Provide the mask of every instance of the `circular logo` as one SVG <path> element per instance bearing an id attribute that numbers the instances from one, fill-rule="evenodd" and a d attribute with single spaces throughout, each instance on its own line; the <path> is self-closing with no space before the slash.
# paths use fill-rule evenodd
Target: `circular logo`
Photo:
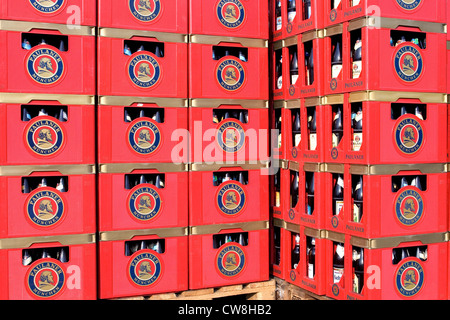
<path id="1" fill-rule="evenodd" d="M 229 217 L 234 217 L 243 211 L 246 203 L 246 194 L 241 184 L 237 182 L 233 181 L 228 181 L 221 186 L 218 191 L 216 197 L 217 204 L 220 210 L 220 212 Z"/>
<path id="2" fill-rule="evenodd" d="M 216 266 L 219 274 L 228 278 L 237 276 L 241 273 L 245 266 L 246 260 L 245 254 L 243 249 L 237 244 L 230 244 L 222 247 L 218 252 L 216 258 Z"/>
<path id="3" fill-rule="evenodd" d="M 132 256 L 128 265 L 128 272 L 129 280 L 135 285 L 139 287 L 147 287 L 152 285 L 156 283 L 161 277 L 163 267 L 160 259 L 153 251 L 149 250 L 140 250 Z"/>
<path id="4" fill-rule="evenodd" d="M 402 81 L 406 82 L 411 83 L 415 81 L 422 75 L 423 71 L 423 61 L 422 56 L 417 46 L 410 44 L 400 45 L 395 54 L 394 61 L 394 65 L 395 71 L 397 75 Z"/>
<path id="5" fill-rule="evenodd" d="M 40 12 L 48 14 L 57 12 L 58 11 L 62 8 L 64 4 L 64 0 L 29 0 L 30 4 L 37 10 Z"/>
<path id="6" fill-rule="evenodd" d="M 290 209 L 289 212 L 289 217 L 292 221 L 293 220 L 295 219 L 295 215 L 296 215 L 294 210 L 292 209 Z"/>
<path id="7" fill-rule="evenodd" d="M 235 153 L 241 150 L 245 143 L 245 132 L 242 126 L 239 122 L 232 120 L 225 120 L 218 126 L 216 140 L 220 148 L 224 151 L 228 153 Z"/>
<path id="8" fill-rule="evenodd" d="M 130 79 L 137 87 L 146 89 L 155 86 L 161 78 L 162 72 L 161 68 L 156 58 L 150 53 L 143 53 L 141 51 L 133 56 L 128 64 L 128 75 Z"/>
<path id="9" fill-rule="evenodd" d="M 414 10 L 421 4 L 422 0 L 396 0 L 397 4 L 402 8 L 409 11 L 412 10 Z"/>
<path id="10" fill-rule="evenodd" d="M 218 82 L 221 87 L 227 91 L 235 91 L 241 88 L 245 81 L 245 72 L 244 68 L 240 62 L 236 59 L 230 58 L 225 58 L 218 66 L 216 70 L 216 77 Z"/>
<path id="11" fill-rule="evenodd" d="M 340 290 L 338 285 L 334 284 L 333 283 L 332 290 L 333 295 L 337 297 L 338 295 L 339 297 Z"/>
<path id="12" fill-rule="evenodd" d="M 217 16 L 222 25 L 227 28 L 234 29 L 240 27 L 243 23 L 245 19 L 245 10 L 243 4 L 238 0 L 222 0 L 217 4 L 216 10 Z"/>
<path id="13" fill-rule="evenodd" d="M 331 22 L 334 22 L 336 20 L 337 16 L 337 11 L 336 9 L 332 9 L 330 13 L 330 16 L 329 17 Z"/>
<path id="14" fill-rule="evenodd" d="M 46 85 L 50 85 L 55 84 L 60 81 L 63 76 L 64 72 L 64 63 L 62 58 L 60 54 L 53 48 L 49 46 L 45 45 L 39 45 L 35 49 L 30 51 L 25 60 L 26 62 L 26 68 L 29 75 L 34 81 L 40 84 Z"/>
<path id="15" fill-rule="evenodd" d="M 338 85 L 337 81 L 334 77 L 330 82 L 330 88 L 332 91 L 336 90 L 336 89 Z"/>
<path id="16" fill-rule="evenodd" d="M 420 150 L 424 143 L 424 132 L 419 120 L 416 116 L 411 115 L 400 118 L 395 127 L 394 141 L 400 152 L 407 155 L 413 155 Z"/>
<path id="17" fill-rule="evenodd" d="M 294 85 L 290 85 L 289 90 L 289 92 L 290 96 L 294 96 L 296 92 L 296 90 Z"/>
<path id="18" fill-rule="evenodd" d="M 424 206 L 422 197 L 418 189 L 414 187 L 409 187 L 399 194 L 396 199 L 395 204 L 395 211 L 396 217 L 401 224 L 407 226 L 413 226 L 419 222 L 423 215 L 424 210 Z"/>
<path id="19" fill-rule="evenodd" d="M 337 159 L 339 155 L 339 151 L 338 149 L 334 147 L 335 148 L 332 148 L 331 153 L 331 157 L 334 161 L 335 160 Z"/>
<path id="20" fill-rule="evenodd" d="M 127 137 L 128 143 L 132 150 L 141 155 L 148 155 L 154 153 L 158 149 L 161 144 L 162 140 L 162 136 L 161 132 L 156 124 L 153 120 L 149 119 L 143 120 L 143 118 L 140 118 L 131 123 L 129 128 L 127 132 Z"/>
<path id="21" fill-rule="evenodd" d="M 65 204 L 60 194 L 51 188 L 39 188 L 30 194 L 26 202 L 26 215 L 33 225 L 41 227 L 50 227 L 54 226 L 61 221 L 65 213 Z"/>
<path id="22" fill-rule="evenodd" d="M 407 258 L 397 269 L 395 275 L 395 285 L 397 289 L 401 296 L 406 297 L 412 297 L 418 294 L 423 287 L 424 281 L 424 272 L 423 268 L 419 262 L 418 258 Z"/>
<path id="23" fill-rule="evenodd" d="M 144 22 L 151 22 L 157 19 L 161 12 L 161 4 L 160 0 L 129 0 L 129 8 L 133 16 L 138 20 Z"/>
<path id="24" fill-rule="evenodd" d="M 43 116 L 34 118 L 26 127 L 24 132 L 26 144 L 33 153 L 42 156 L 52 156 L 61 151 L 65 141 L 65 132 L 54 118 Z"/>
<path id="25" fill-rule="evenodd" d="M 298 151 L 296 147 L 294 147 L 293 149 L 292 147 L 291 153 L 293 158 L 296 159 L 298 156 Z"/>
<path id="26" fill-rule="evenodd" d="M 293 270 L 291 270 L 290 273 L 290 277 L 291 281 L 295 281 L 296 279 L 296 272 Z"/>
<path id="27" fill-rule="evenodd" d="M 333 228 L 337 228 L 339 225 L 339 221 L 338 217 L 334 216 L 333 216 L 331 220 L 331 223 Z"/>
<path id="28" fill-rule="evenodd" d="M 152 221 L 161 211 L 162 205 L 162 201 L 160 196 L 156 190 L 149 185 L 139 185 L 131 191 L 127 201 L 130 214 L 136 219 L 142 222 Z"/>
<path id="29" fill-rule="evenodd" d="M 26 276 L 27 289 L 34 295 L 39 298 L 46 299 L 55 297 L 62 291 L 65 285 L 66 276 L 63 268 L 56 259 L 42 259 L 35 262 L 29 269 Z"/>
<path id="30" fill-rule="evenodd" d="M 291 22 L 288 22 L 286 28 L 287 33 L 290 34 L 292 31 L 293 30 L 293 26 Z"/>

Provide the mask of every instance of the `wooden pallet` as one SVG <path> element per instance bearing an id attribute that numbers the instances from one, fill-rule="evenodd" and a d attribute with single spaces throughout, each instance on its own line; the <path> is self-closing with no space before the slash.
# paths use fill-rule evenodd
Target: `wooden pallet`
<path id="1" fill-rule="evenodd" d="M 241 298 L 247 300 L 275 300 L 276 283 L 274 279 L 269 281 L 245 284 L 241 285 L 235 285 L 218 288 L 211 288 L 195 290 L 191 290 L 177 293 L 170 293 L 158 294 L 150 296 L 141 296 L 117 299 L 120 300 L 212 300 L 222 298 Z"/>
<path id="2" fill-rule="evenodd" d="M 275 278 L 276 286 L 276 300 L 334 300 L 325 296 L 320 296 L 301 288 L 290 283 L 282 279 Z"/>

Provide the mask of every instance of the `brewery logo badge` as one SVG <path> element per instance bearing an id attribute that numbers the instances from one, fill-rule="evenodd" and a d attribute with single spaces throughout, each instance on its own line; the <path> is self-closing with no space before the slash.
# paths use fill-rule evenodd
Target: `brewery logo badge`
<path id="1" fill-rule="evenodd" d="M 155 284 L 161 277 L 163 271 L 163 267 L 161 261 L 158 255 L 153 251 L 145 249 L 137 251 L 130 259 L 128 266 L 128 276 L 131 283 L 139 287 L 148 287 Z"/>
<path id="2" fill-rule="evenodd" d="M 26 280 L 27 288 L 31 294 L 41 299 L 48 299 L 53 298 L 60 294 L 64 288 L 66 279 L 65 269 L 61 266 L 59 261 L 49 258 L 51 259 L 40 259 L 30 266 L 26 276 Z"/>

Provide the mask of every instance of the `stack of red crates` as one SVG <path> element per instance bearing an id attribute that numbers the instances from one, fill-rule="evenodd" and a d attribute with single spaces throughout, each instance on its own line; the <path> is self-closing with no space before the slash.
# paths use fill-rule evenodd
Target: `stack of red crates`
<path id="1" fill-rule="evenodd" d="M 126 1 L 98 0 L 97 85 L 99 103 L 98 114 L 99 219 L 99 298 L 104 299 L 183 291 L 188 289 L 188 173 L 187 169 L 188 151 L 188 77 L 188 0 L 152 1 Z"/>
<path id="2" fill-rule="evenodd" d="M 96 253 L 96 199 L 95 134 L 95 47 L 96 1 L 53 1 L 44 3 L 24 0 L 4 0 L 0 6 L 0 34 L 2 46 L 0 53 L 3 73 L 0 77 L 0 118 L 2 122 L 0 149 L 0 217 L 3 223 L 0 229 L 0 271 L 5 275 L 0 282 L 0 299 L 48 300 L 52 299 L 73 300 L 88 300 L 97 298 Z"/>
<path id="3" fill-rule="evenodd" d="M 281 1 L 281 10 L 276 7 L 279 1 L 274 0 L 272 67 L 273 116 L 272 125 L 282 131 L 274 151 L 283 162 L 273 188 L 274 233 L 273 273 L 307 290 L 336 299 L 447 299 L 448 253 L 447 233 L 449 228 L 447 167 L 448 157 L 448 139 L 447 78 L 443 70 L 447 70 L 446 45 L 447 2 L 367 1 L 312 1 L 305 11 L 303 1 L 297 1 L 295 11 L 291 0 Z M 295 268 L 293 257 L 301 259 Z M 315 239 L 315 247 L 311 246 L 311 237 Z M 292 62 L 296 52 L 297 63 Z"/>
<path id="4" fill-rule="evenodd" d="M 267 174 L 269 113 L 268 72 L 268 1 L 229 0 L 225 1 L 189 0 L 189 129 L 190 133 L 189 180 L 189 289 L 198 289 L 248 283 L 269 280 L 269 239 L 269 199 L 267 187 L 270 181 Z"/>

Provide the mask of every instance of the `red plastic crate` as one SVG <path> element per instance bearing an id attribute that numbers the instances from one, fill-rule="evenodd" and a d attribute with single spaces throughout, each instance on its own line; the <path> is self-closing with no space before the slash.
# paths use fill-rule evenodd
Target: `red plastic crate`
<path id="1" fill-rule="evenodd" d="M 371 241 L 351 237 L 349 250 L 357 249 L 363 249 L 364 268 L 363 286 L 360 293 L 358 288 L 353 289 L 354 272 L 352 266 L 352 255 L 349 254 L 348 267 L 345 271 L 347 299 L 370 300 L 448 300 L 448 244 L 444 233 L 419 235 L 414 237 L 375 239 Z M 404 256 L 402 260 L 393 262 L 393 251 L 398 252 L 402 249 L 409 253 L 409 257 Z M 417 249 L 420 248 L 419 257 L 417 257 Z"/>
<path id="2" fill-rule="evenodd" d="M 297 280 L 298 286 L 317 295 L 322 296 L 326 294 L 326 241 L 323 230 L 316 230 L 302 226 L 300 229 L 300 236 L 301 240 L 300 245 L 300 272 L 299 277 Z"/>
<path id="3" fill-rule="evenodd" d="M 323 89 L 324 83 L 323 79 L 324 67 L 324 47 L 323 30 L 313 30 L 288 39 L 284 40 L 284 44 L 286 48 L 284 52 L 285 54 L 283 58 L 287 61 L 284 64 L 285 79 L 286 85 L 283 85 L 284 95 L 285 99 L 297 99 L 311 97 L 318 97 L 323 95 Z M 297 50 L 298 78 L 294 77 L 291 72 L 291 68 L 295 50 L 295 45 L 297 45 Z"/>
<path id="4" fill-rule="evenodd" d="M 98 111 L 98 160 L 100 164 L 119 163 L 187 163 L 188 159 L 188 111 L 186 99 L 165 99 L 138 97 L 100 97 Z M 130 115 L 130 119 L 126 120 L 126 114 Z M 160 113 L 160 120 L 155 116 Z M 143 109 L 144 114 L 140 114 Z"/>
<path id="5" fill-rule="evenodd" d="M 189 236 L 189 248 L 195 248 L 195 250 L 189 250 L 189 288 L 190 290 L 250 283 L 265 281 L 269 280 L 269 238 L 268 222 L 261 221 L 251 224 L 213 225 L 205 226 L 205 228 L 196 228 Z M 248 239 L 245 246 L 235 242 L 224 243 L 219 247 L 215 249 L 213 245 L 214 235 L 224 235 L 234 233 L 243 233 L 247 234 L 246 238 Z"/>
<path id="6" fill-rule="evenodd" d="M 188 197 L 188 172 L 182 167 L 169 164 L 156 164 L 148 166 L 122 165 L 117 172 L 106 169 L 99 174 L 98 182 L 99 194 L 99 231 L 106 232 L 120 230 L 131 230 L 161 228 L 169 228 L 186 227 L 188 223 L 188 209 L 187 205 Z M 159 182 L 155 181 L 159 175 Z M 145 181 L 141 181 L 142 176 Z M 164 184 L 159 184 L 160 180 Z"/>
<path id="7" fill-rule="evenodd" d="M 191 100 L 189 111 L 189 130 L 191 135 L 190 152 L 190 162 L 193 163 L 235 161 L 249 161 L 268 160 L 269 154 L 269 112 L 266 101 L 217 101 Z"/>
<path id="8" fill-rule="evenodd" d="M 102 28 L 117 28 L 163 32 L 186 34 L 188 33 L 188 0 L 169 0 L 163 1 L 159 0 L 145 1 L 134 1 L 134 0 L 118 2 L 111 0 L 98 0 L 98 26 Z"/>
<path id="9" fill-rule="evenodd" d="M 207 0 L 189 0 L 189 33 L 194 34 L 241 37 L 246 38 L 269 39 L 269 32 L 268 1 L 262 1 L 222 0 L 213 1 Z"/>
<path id="10" fill-rule="evenodd" d="M 443 164 L 425 165 L 411 165 L 365 166 L 349 165 L 346 181 L 353 186 L 345 191 L 345 204 L 351 211 L 347 216 L 345 226 L 345 233 L 365 238 L 391 237 L 443 232 L 448 230 L 448 208 L 447 174 Z M 363 180 L 362 218 L 354 218 L 355 197 L 352 196 L 352 190 L 355 190 L 361 175 Z"/>
<path id="11" fill-rule="evenodd" d="M 189 44 L 189 70 L 196 70 L 190 73 L 189 78 L 189 97 L 193 99 L 238 99 L 261 100 L 269 100 L 268 59 L 268 41 L 266 40 L 243 38 L 230 38 L 224 39 L 223 37 L 215 36 L 191 35 L 191 40 Z M 238 57 L 240 51 L 244 56 L 244 61 Z"/>
<path id="12" fill-rule="evenodd" d="M 359 5 L 352 6 L 352 1 L 347 1 L 343 0 L 342 3 L 343 6 L 342 11 L 343 19 L 346 21 L 353 20 L 365 16 L 370 16 L 397 19 L 421 21 L 436 23 L 446 23 L 446 9 L 447 5 L 446 1 L 423 1 L 419 0 L 415 1 L 401 0 L 397 0 L 388 2 L 380 0 L 360 0 Z"/>
<path id="13" fill-rule="evenodd" d="M 383 164 L 446 163 L 448 151 L 441 145 L 447 145 L 447 134 L 448 126 L 446 94 L 424 94 L 404 92 L 356 92 L 348 95 L 343 109 L 345 121 L 344 126 L 344 162 L 352 164 Z M 352 118 L 358 110 L 362 110 L 362 137 L 354 131 Z M 339 156 L 340 150 L 330 154 Z"/>
<path id="14" fill-rule="evenodd" d="M 300 196 L 301 192 L 302 178 L 301 180 L 302 172 L 302 168 L 303 164 L 301 163 L 291 161 L 287 162 L 286 160 L 286 170 L 283 170 L 281 180 L 281 191 L 280 195 L 282 198 L 282 202 L 284 210 L 282 212 L 282 219 L 287 222 L 291 223 L 298 224 L 299 219 L 303 202 Z M 297 185 L 297 191 L 296 188 Z"/>
<path id="15" fill-rule="evenodd" d="M 306 133 L 303 138 L 302 134 L 308 131 L 302 127 L 304 115 L 301 108 L 302 102 L 301 100 L 290 100 L 286 102 L 286 107 L 283 111 L 283 122 L 284 130 L 282 134 L 282 141 L 285 152 L 284 153 L 284 159 L 291 161 L 298 162 L 303 160 L 303 140 L 307 137 Z M 300 130 L 297 129 L 298 121 L 300 121 Z"/>
<path id="16" fill-rule="evenodd" d="M 140 231 L 124 231 L 120 233 L 111 233 L 105 232 L 100 235 L 99 250 L 99 299 L 106 299 L 135 296 L 151 295 L 155 294 L 184 291 L 188 289 L 188 240 L 186 228 L 174 228 L 170 229 L 157 229 Z M 131 241 L 144 242 L 147 248 L 133 252 L 131 256 L 127 255 L 125 245 Z M 155 251 L 151 246 L 152 241 L 160 241 L 161 250 Z"/>
<path id="17" fill-rule="evenodd" d="M 280 219 L 274 218 L 271 223 L 270 230 L 270 248 L 269 252 L 270 256 L 270 271 L 271 275 L 283 280 L 287 279 L 286 269 L 285 265 L 287 260 L 287 255 L 289 251 L 285 244 L 288 233 L 286 226 L 284 221 Z"/>
<path id="18" fill-rule="evenodd" d="M 3 167 L 0 182 L 2 192 L 0 210 L 1 218 L 4 222 L 0 228 L 0 238 L 37 237 L 55 235 L 65 235 L 85 233 L 94 233 L 96 229 L 96 198 L 95 169 L 91 166 L 79 166 L 55 167 L 47 166 L 42 168 L 29 166 L 25 167 Z M 41 184 L 43 178 L 47 179 L 47 186 L 37 187 L 37 183 Z M 64 190 L 56 186 L 63 180 Z M 26 179 L 29 190 L 24 187 Z"/>
<path id="19" fill-rule="evenodd" d="M 237 164 L 225 165 L 192 164 L 189 174 L 189 226 L 200 226 L 213 224 L 234 223 L 240 223 L 256 221 L 264 221 L 269 219 L 269 180 L 267 167 L 263 164 Z M 242 173 L 244 183 L 238 181 L 239 173 Z M 218 185 L 214 186 L 214 178 L 215 174 L 218 178 Z M 227 176 L 231 179 L 237 180 L 225 180 Z M 219 176 L 222 178 L 220 183 Z"/>
<path id="20" fill-rule="evenodd" d="M 81 29 L 72 30 L 64 25 L 54 25 L 14 21 L 3 21 L 0 33 L 0 39 L 4 46 L 0 53 L 1 67 L 4 71 L 0 77 L 0 91 L 14 93 L 40 93 L 90 95 L 95 95 L 95 40 L 93 27 L 80 27 Z M 27 39 L 30 50 L 23 49 L 22 45 Z M 41 44 L 43 38 L 46 44 Z"/>
<path id="21" fill-rule="evenodd" d="M 326 28 L 323 30 L 324 36 L 322 41 L 323 47 L 323 63 L 322 72 L 323 92 L 324 96 L 346 92 L 347 90 L 344 86 L 344 74 L 346 70 L 350 70 L 351 66 L 349 59 L 345 59 L 345 53 L 350 51 L 345 37 L 347 34 L 343 33 L 347 24 L 340 23 Z M 336 60 L 335 58 L 336 53 Z"/>
<path id="22" fill-rule="evenodd" d="M 10 241 L 2 240 L 2 246 L 0 250 L 0 269 L 5 276 L 0 280 L 0 300 L 97 300 L 97 265 L 95 235 L 91 234 L 80 235 L 34 238 L 17 238 Z M 35 259 L 28 265 L 23 265 L 23 257 L 24 251 L 37 252 L 44 249 L 50 250 L 56 250 L 65 246 L 67 262 L 62 262 L 55 257 Z"/>
<path id="23" fill-rule="evenodd" d="M 176 98 L 187 99 L 187 69 L 188 65 L 187 60 L 188 47 L 185 35 L 156 33 L 151 31 L 139 30 L 109 29 L 99 29 L 98 50 L 98 94 L 102 96 L 122 96 Z M 125 54 L 127 47 L 131 51 Z M 142 45 L 144 49 L 140 51 Z M 122 71 L 117 72 L 118 68 Z"/>
<path id="24" fill-rule="evenodd" d="M 62 0 L 48 1 L 22 0 L 4 0 L 0 6 L 0 20 L 13 20 L 63 24 L 73 25 L 74 28 L 79 25 L 86 26 L 96 26 L 96 0 L 70 0 L 66 1 Z"/>
<path id="25" fill-rule="evenodd" d="M 303 266 L 304 268 L 304 260 L 302 260 L 304 246 L 300 231 L 301 227 L 295 224 L 284 222 L 284 236 L 282 245 L 284 253 L 283 259 L 284 259 L 283 263 L 285 278 L 284 280 L 288 282 L 299 287 L 304 273 Z"/>
<path id="26" fill-rule="evenodd" d="M 445 93 L 447 88 L 446 75 L 440 71 L 446 66 L 447 60 L 443 53 L 446 47 L 446 38 L 444 25 L 440 24 L 417 24 L 413 21 L 398 20 L 394 22 L 382 18 L 379 24 L 370 18 L 363 18 L 344 23 L 344 46 L 343 59 L 347 60 L 342 71 L 344 92 L 350 92 L 364 90 L 374 90 Z M 359 76 L 351 71 L 356 68 L 352 61 L 352 52 L 359 37 L 361 38 L 361 70 Z M 398 36 L 400 40 L 403 35 L 408 40 L 395 46 Z M 419 45 L 411 42 L 410 39 L 418 39 Z M 341 93 L 338 86 L 333 92 Z M 373 65 L 379 65 L 379 69 L 373 69 Z M 426 48 L 421 48 L 426 42 Z"/>
<path id="27" fill-rule="evenodd" d="M 18 95 L 13 94 L 5 99 L 0 105 L 0 119 L 5 125 L 0 129 L 3 138 L 0 144 L 0 165 L 6 165 L 71 164 L 95 164 L 95 145 L 91 142 L 95 140 L 95 107 L 92 96 L 79 98 L 74 96 L 28 95 L 24 94 Z M 39 111 L 43 109 L 49 114 L 39 116 Z"/>

